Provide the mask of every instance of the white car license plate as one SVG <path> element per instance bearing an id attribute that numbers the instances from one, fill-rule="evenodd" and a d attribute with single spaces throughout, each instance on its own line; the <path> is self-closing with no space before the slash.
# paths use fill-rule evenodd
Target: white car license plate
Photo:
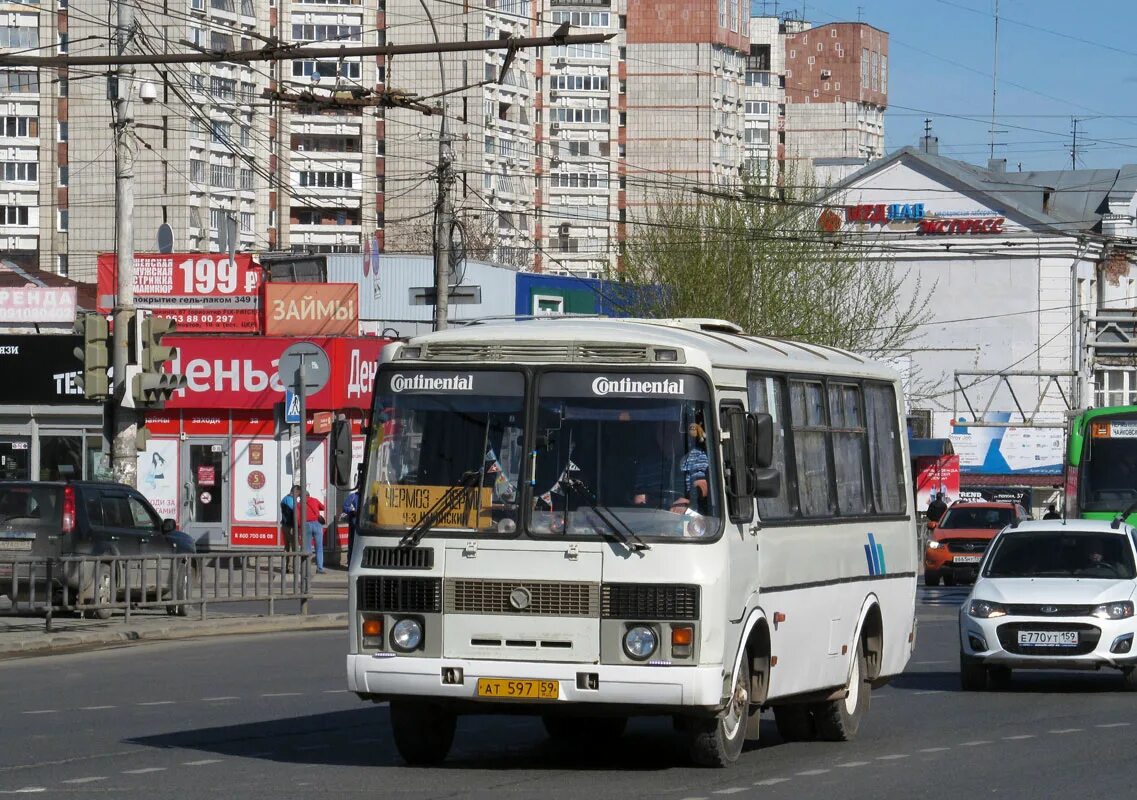
<path id="1" fill-rule="evenodd" d="M 0 551 L 31 551 L 33 543 L 31 539 L 8 539 L 0 538 Z"/>
<path id="2" fill-rule="evenodd" d="M 1022 646 L 1053 647 L 1076 646 L 1078 642 L 1078 633 L 1074 631 L 1028 631 L 1024 630 L 1018 632 L 1018 644 Z"/>
<path id="3" fill-rule="evenodd" d="M 953 563 L 960 564 L 974 564 L 980 562 L 982 559 L 982 555 L 960 555 L 953 557 Z"/>

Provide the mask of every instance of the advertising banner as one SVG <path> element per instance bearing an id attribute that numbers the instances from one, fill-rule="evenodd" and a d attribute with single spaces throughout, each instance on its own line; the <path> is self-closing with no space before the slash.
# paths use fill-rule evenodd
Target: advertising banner
<path id="1" fill-rule="evenodd" d="M 279 356 L 297 339 L 265 337 L 191 337 L 169 336 L 162 341 L 178 349 L 178 357 L 168 368 L 186 376 L 186 388 L 176 393 L 166 405 L 166 409 L 252 409 L 271 410 L 275 404 L 284 401 L 285 388 L 278 374 Z M 307 398 L 308 409 L 315 410 L 366 409 L 370 406 L 378 356 L 387 339 L 363 337 L 348 339 L 311 338 L 330 356 L 331 376 L 327 386 Z"/>
<path id="2" fill-rule="evenodd" d="M 232 521 L 239 524 L 276 526 L 279 515 L 278 505 L 284 493 L 279 487 L 277 464 L 278 442 L 269 438 L 248 439 L 234 438 L 232 445 L 231 481 L 232 493 Z"/>
<path id="3" fill-rule="evenodd" d="M 967 426 L 964 420 L 959 425 L 953 426 L 950 436 L 955 452 L 960 456 L 961 471 L 966 474 L 988 474 L 1003 475 L 1024 474 L 1063 475 L 1065 428 L 1015 427 L 987 427 Z M 990 413 L 991 421 L 1009 423 L 1011 416 L 1009 412 Z"/>
<path id="4" fill-rule="evenodd" d="M 40 404 L 65 403 L 87 403 L 78 382 L 83 365 L 73 351 L 82 347 L 82 337 L 71 335 L 12 335 L 0 337 L 0 373 L 3 377 L 3 401 L 7 403 Z"/>
<path id="5" fill-rule="evenodd" d="M 150 502 L 162 519 L 171 518 L 177 520 L 179 513 L 178 490 L 179 463 L 178 459 L 179 443 L 177 439 L 155 439 L 148 441 L 146 450 L 138 455 L 137 466 L 138 489 Z"/>
<path id="6" fill-rule="evenodd" d="M 1032 490 L 1028 488 L 987 486 L 974 486 L 962 485 L 960 492 L 960 499 L 969 502 L 1006 502 L 1020 504 L 1029 513 L 1032 509 Z"/>
<path id="7" fill-rule="evenodd" d="M 136 307 L 176 321 L 178 330 L 184 332 L 258 333 L 260 329 L 259 290 L 262 272 L 253 266 L 251 256 L 238 254 L 232 263 L 226 254 L 136 254 L 134 260 L 134 302 Z M 115 254 L 99 254 L 98 259 L 98 284 L 97 307 L 100 312 L 108 312 L 114 307 L 117 268 Z"/>
<path id="8" fill-rule="evenodd" d="M 944 501 L 949 505 L 960 498 L 960 457 L 956 455 L 943 455 L 941 456 L 923 456 L 915 459 L 916 486 L 915 490 L 917 511 L 926 511 L 934 493 L 942 493 Z"/>
<path id="9" fill-rule="evenodd" d="M 314 336 L 354 336 L 359 334 L 358 289 L 357 284 L 319 284 L 278 282 L 265 284 L 265 335 Z"/>
<path id="10" fill-rule="evenodd" d="M 0 287 L 0 323 L 70 323 L 75 321 L 77 289 L 73 287 L 49 287 L 28 286 L 24 287 Z"/>

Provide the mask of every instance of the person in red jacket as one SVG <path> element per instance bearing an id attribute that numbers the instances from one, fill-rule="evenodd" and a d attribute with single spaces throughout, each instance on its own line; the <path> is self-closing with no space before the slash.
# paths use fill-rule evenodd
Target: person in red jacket
<path id="1" fill-rule="evenodd" d="M 316 556 L 316 573 L 324 574 L 324 527 L 326 523 L 324 503 L 312 495 L 308 495 L 306 501 L 305 532 L 303 538 L 303 552 L 310 553 L 314 544 Z"/>

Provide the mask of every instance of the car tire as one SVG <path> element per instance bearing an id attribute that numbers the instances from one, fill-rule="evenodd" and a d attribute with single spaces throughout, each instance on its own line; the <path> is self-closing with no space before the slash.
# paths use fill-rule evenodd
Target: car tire
<path id="1" fill-rule="evenodd" d="M 925 571 L 924 576 L 924 584 L 928 587 L 938 587 L 940 583 L 940 576 L 938 572 Z"/>
<path id="2" fill-rule="evenodd" d="M 817 730 L 811 706 L 804 704 L 786 704 L 773 707 L 775 721 L 778 732 L 784 742 L 792 742 L 811 741 L 817 738 Z"/>
<path id="3" fill-rule="evenodd" d="M 628 721 L 626 717 L 576 717 L 556 715 L 542 715 L 542 721 L 549 738 L 559 743 L 570 744 L 599 745 L 604 746 L 613 744 L 623 736 Z"/>
<path id="4" fill-rule="evenodd" d="M 94 579 L 90 598 L 93 603 L 100 607 L 86 611 L 85 616 L 89 619 L 110 620 L 113 610 L 108 607 L 115 599 L 114 566 L 104 564 L 97 564 L 94 573 Z"/>
<path id="5" fill-rule="evenodd" d="M 421 701 L 402 700 L 390 702 L 390 717 L 394 742 L 399 753 L 409 766 L 434 766 L 444 761 L 452 745 L 456 727 L 456 714 L 438 704 Z"/>
<path id="6" fill-rule="evenodd" d="M 980 662 L 974 661 L 961 654 L 960 669 L 960 679 L 962 691 L 983 691 L 987 688 L 989 675 L 986 667 Z"/>
<path id="7" fill-rule="evenodd" d="M 1011 687 L 1012 679 L 1012 671 L 1011 667 L 999 666 L 988 669 L 988 684 L 990 688 L 999 691 L 1006 691 Z"/>
<path id="8" fill-rule="evenodd" d="M 861 723 L 868 711 L 871 703 L 871 684 L 867 677 L 867 661 L 862 644 L 858 644 L 855 657 L 852 661 L 846 697 L 815 704 L 813 714 L 819 737 L 826 741 L 848 741 L 855 738 Z"/>
<path id="9" fill-rule="evenodd" d="M 714 717 L 688 717 L 683 719 L 683 728 L 688 740 L 688 752 L 694 764 L 704 767 L 725 767 L 737 760 L 745 743 L 749 709 L 750 675 L 748 658 L 743 657 L 735 678 L 734 688 L 726 710 Z"/>
<path id="10" fill-rule="evenodd" d="M 1133 692 L 1137 691 L 1137 668 L 1129 667 L 1122 670 L 1123 688 L 1127 691 Z"/>

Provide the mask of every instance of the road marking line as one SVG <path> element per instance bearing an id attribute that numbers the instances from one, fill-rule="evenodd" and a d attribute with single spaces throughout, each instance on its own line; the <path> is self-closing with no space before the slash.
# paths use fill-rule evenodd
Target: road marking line
<path id="1" fill-rule="evenodd" d="M 915 665 L 940 665 L 944 664 L 955 663 L 947 660 L 927 660 L 925 661 L 919 661 L 911 662 Z"/>
<path id="2" fill-rule="evenodd" d="M 30 711 L 25 711 L 21 714 L 32 715 L 51 714 L 58 713 L 58 710 L 34 710 Z"/>
<path id="3" fill-rule="evenodd" d="M 778 784 L 784 782 L 786 782 L 790 779 L 784 778 L 770 778 L 755 783 L 752 785 L 759 786 L 770 786 Z"/>
<path id="4" fill-rule="evenodd" d="M 212 697 L 202 698 L 202 702 L 207 702 L 229 700 L 237 700 L 241 698 L 234 696 L 220 696 L 218 697 Z"/>
<path id="5" fill-rule="evenodd" d="M 871 762 L 863 761 L 853 761 L 835 765 L 840 768 L 850 768 L 864 766 L 869 764 Z"/>
<path id="6" fill-rule="evenodd" d="M 323 693 L 328 694 L 348 693 L 349 690 L 339 689 L 333 690 L 324 690 Z"/>
<path id="7" fill-rule="evenodd" d="M 1004 740 L 1009 741 L 1013 741 L 1031 739 L 1035 738 L 1035 735 L 1025 734 L 1020 735 L 1015 735 L 1003 737 Z"/>
<path id="8" fill-rule="evenodd" d="M 811 770 L 806 770 L 795 773 L 800 776 L 814 776 L 824 774 L 830 771 L 829 769 L 815 769 Z"/>
<path id="9" fill-rule="evenodd" d="M 278 693 L 264 693 L 259 696 L 266 698 L 271 697 L 286 697 L 301 696 L 301 693 L 297 692 L 282 692 Z"/>
<path id="10" fill-rule="evenodd" d="M 151 767 L 149 768 L 145 768 L 123 771 L 123 774 L 130 774 L 134 775 L 151 773 L 165 770 L 165 767 Z"/>
<path id="11" fill-rule="evenodd" d="M 66 784 L 83 784 L 93 782 L 106 780 L 106 777 L 102 776 L 90 776 L 92 777 L 87 777 L 65 780 L 62 782 Z"/>
<path id="12" fill-rule="evenodd" d="M 1085 730 L 1082 728 L 1069 728 L 1065 729 L 1058 729 L 1050 730 L 1049 733 L 1054 734 L 1064 734 L 1078 732 L 1082 732 Z"/>
<path id="13" fill-rule="evenodd" d="M 931 753 L 942 752 L 950 749 L 947 747 L 931 747 L 919 750 L 918 752 L 923 753 Z"/>
<path id="14" fill-rule="evenodd" d="M 1130 725 L 1132 723 L 1126 722 L 1116 722 L 1114 723 L 1097 724 L 1095 727 L 1102 728 L 1110 728 L 1125 727 Z"/>
<path id="15" fill-rule="evenodd" d="M 141 706 L 158 706 L 165 705 L 174 704 L 175 701 L 167 700 L 162 701 L 156 701 L 142 702 L 135 704 Z"/>
<path id="16" fill-rule="evenodd" d="M 976 740 L 962 743 L 957 746 L 966 747 L 971 747 L 992 744 L 993 742 L 989 740 Z"/>
<path id="17" fill-rule="evenodd" d="M 221 759 L 203 759 L 201 760 L 191 761 L 187 762 L 183 762 L 183 765 L 191 766 L 195 766 L 211 764 L 216 763 L 221 763 Z"/>
<path id="18" fill-rule="evenodd" d="M 916 692 L 915 695 L 919 696 L 936 695 L 944 693 L 944 690 L 927 690 L 925 691 Z"/>
<path id="19" fill-rule="evenodd" d="M 19 789 L 0 792 L 0 794 L 14 794 L 37 793 L 46 792 L 46 787 L 24 787 Z"/>
<path id="20" fill-rule="evenodd" d="M 111 705 L 100 705 L 97 706 L 80 707 L 80 710 L 99 710 L 112 709 L 117 706 Z"/>
<path id="21" fill-rule="evenodd" d="M 907 758 L 909 756 L 906 754 L 890 754 L 886 755 L 877 757 L 877 760 L 894 760 Z"/>
<path id="22" fill-rule="evenodd" d="M 735 794 L 739 792 L 746 791 L 746 787 L 733 787 L 729 788 L 715 791 L 714 794 L 726 795 Z"/>

